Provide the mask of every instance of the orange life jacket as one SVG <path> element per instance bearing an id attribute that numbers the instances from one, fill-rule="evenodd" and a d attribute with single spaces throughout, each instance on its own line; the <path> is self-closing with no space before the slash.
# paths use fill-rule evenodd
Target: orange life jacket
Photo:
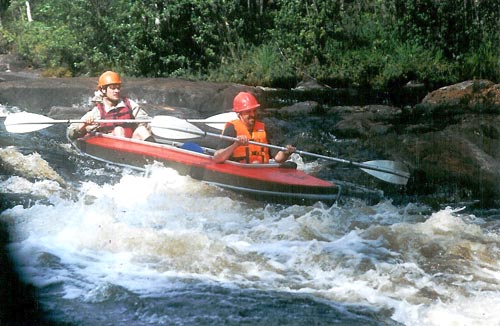
<path id="1" fill-rule="evenodd" d="M 232 156 L 233 160 L 243 163 L 268 163 L 270 158 L 269 148 L 261 145 L 248 144 L 247 146 L 238 146 L 233 152 Z M 251 135 L 244 123 L 238 119 L 228 122 L 233 125 L 236 131 L 236 135 L 246 135 L 248 139 L 256 142 L 268 144 L 265 128 L 265 123 L 256 121 Z"/>
<path id="2" fill-rule="evenodd" d="M 106 113 L 103 103 L 99 102 L 96 104 L 101 116 L 100 118 L 104 120 L 112 120 L 133 119 L 135 118 L 133 114 L 131 105 L 127 97 L 123 101 L 126 106 L 118 107 Z M 101 132 L 109 133 L 117 126 L 123 126 L 126 138 L 131 138 L 136 127 L 136 124 L 126 123 L 102 123 L 97 130 Z"/>

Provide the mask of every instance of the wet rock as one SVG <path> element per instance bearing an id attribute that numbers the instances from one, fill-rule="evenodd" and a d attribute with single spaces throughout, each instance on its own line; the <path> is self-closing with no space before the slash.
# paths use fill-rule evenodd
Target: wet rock
<path id="1" fill-rule="evenodd" d="M 500 143 L 499 86 L 487 81 L 469 81 L 443 88 L 428 94 L 420 105 L 413 107 L 397 108 L 389 106 L 376 105 L 360 106 L 337 106 L 326 109 L 325 114 L 331 127 L 330 132 L 340 139 L 352 139 L 351 143 L 344 143 L 339 147 L 344 156 L 366 158 L 371 156 L 404 162 L 410 168 L 412 176 L 407 186 L 400 190 L 406 195 L 440 205 L 464 203 L 487 207 L 497 207 L 500 203 Z M 385 188 L 389 191 L 398 192 L 398 190 Z M 309 112 L 303 111 L 304 117 Z M 290 108 L 281 108 L 286 111 Z"/>
<path id="2" fill-rule="evenodd" d="M 370 105 L 362 107 L 335 107 L 330 110 L 339 115 L 340 119 L 334 126 L 333 131 L 338 137 L 351 138 L 361 138 L 366 139 L 372 136 L 388 134 L 393 127 L 392 122 L 401 111 L 400 109 L 394 107 L 379 105 Z"/>
<path id="3" fill-rule="evenodd" d="M 452 85 L 443 87 L 428 94 L 422 101 L 423 104 L 453 106 L 460 106 L 464 105 L 470 107 L 480 104 L 489 105 L 496 105 L 500 104 L 500 85 L 496 85 L 492 82 L 487 80 L 473 80 L 471 81 L 466 81 Z"/>
<path id="4" fill-rule="evenodd" d="M 51 325 L 43 319 L 44 313 L 40 305 L 37 301 L 37 294 L 33 285 L 27 285 L 20 279 L 14 263 L 10 255 L 8 246 L 11 242 L 7 223 L 2 220 L 0 222 L 0 284 L 0 323 L 4 325 Z M 5 199 L 0 197 L 0 210 L 2 210 Z"/>
<path id="5" fill-rule="evenodd" d="M 310 78 L 308 79 L 306 79 L 299 82 L 296 87 L 295 90 L 302 90 L 321 89 L 325 89 L 329 87 L 321 83 L 318 80 Z"/>
<path id="6" fill-rule="evenodd" d="M 497 206 L 500 202 L 500 121 L 498 105 L 500 103 L 499 86 L 487 81 L 468 81 L 442 88 L 428 94 L 421 103 L 414 108 L 403 110 L 399 120 L 397 139 L 372 139 L 371 142 L 387 148 L 397 148 L 397 152 L 413 170 L 413 175 L 418 177 L 410 185 L 415 193 L 438 193 L 447 198 L 450 202 L 477 201 L 478 205 Z"/>
<path id="7" fill-rule="evenodd" d="M 46 161 L 41 158 L 40 154 L 36 153 L 25 155 L 21 154 L 15 147 L 0 148 L 0 170 L 11 175 L 17 175 L 32 180 L 54 180 L 62 186 L 66 186 L 66 183 L 62 177 L 50 167 Z"/>
<path id="8" fill-rule="evenodd" d="M 285 107 L 278 110 L 278 114 L 282 117 L 286 118 L 287 117 L 295 116 L 308 115 L 318 111 L 319 110 L 319 106 L 318 102 L 312 101 L 306 101 L 304 102 L 299 102 L 294 104 L 290 106 Z"/>

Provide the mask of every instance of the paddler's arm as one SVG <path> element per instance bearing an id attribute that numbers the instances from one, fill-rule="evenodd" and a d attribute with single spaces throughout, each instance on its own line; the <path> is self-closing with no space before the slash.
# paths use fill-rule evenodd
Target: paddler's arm
<path id="1" fill-rule="evenodd" d="M 85 120 L 85 122 L 79 123 L 73 123 L 69 125 L 67 132 L 69 138 L 71 139 L 75 139 L 83 136 L 91 130 L 95 128 L 93 121 L 98 120 L 100 114 L 101 113 L 97 112 L 98 116 L 96 116 L 96 112 L 93 111 L 95 110 L 92 110 L 88 112 L 79 120 Z"/>
<path id="2" fill-rule="evenodd" d="M 214 154 L 212 158 L 216 163 L 222 163 L 227 160 L 231 158 L 233 152 L 239 145 L 237 141 L 233 142 L 224 139 L 220 139 L 217 149 Z M 231 123 L 228 123 L 224 129 L 223 136 L 236 137 L 236 131 L 234 127 Z"/>
<path id="3" fill-rule="evenodd" d="M 217 163 L 221 163 L 228 159 L 232 156 L 233 152 L 236 148 L 240 146 L 244 146 L 248 145 L 248 139 L 245 135 L 241 135 L 236 137 L 238 140 L 233 142 L 232 144 L 227 147 L 218 150 L 214 153 L 213 160 Z"/>

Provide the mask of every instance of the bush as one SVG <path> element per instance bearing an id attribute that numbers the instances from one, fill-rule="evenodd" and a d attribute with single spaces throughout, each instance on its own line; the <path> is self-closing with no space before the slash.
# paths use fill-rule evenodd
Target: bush
<path id="1" fill-rule="evenodd" d="M 72 73 L 69 69 L 61 67 L 57 68 L 50 68 L 43 70 L 42 74 L 40 74 L 44 77 L 72 77 Z"/>
<path id="2" fill-rule="evenodd" d="M 0 54 L 7 54 L 13 45 L 15 40 L 15 36 L 7 30 L 1 27 L 0 28 Z"/>
<path id="3" fill-rule="evenodd" d="M 488 39 L 481 43 L 478 49 L 473 50 L 466 53 L 461 61 L 464 63 L 459 66 L 461 67 L 460 72 L 462 76 L 467 76 L 468 79 L 486 79 L 494 81 L 500 80 L 500 53 L 495 41 Z"/>
<path id="4" fill-rule="evenodd" d="M 222 64 L 219 68 L 212 70 L 209 74 L 209 78 L 218 81 L 243 82 L 249 85 L 258 85 L 270 87 L 274 87 L 280 85 L 294 83 L 290 86 L 294 86 L 297 79 L 294 69 L 290 64 L 280 53 L 276 46 L 270 45 L 263 45 L 261 46 L 252 46 L 238 57 L 225 64 Z"/>
<path id="5" fill-rule="evenodd" d="M 77 37 L 73 33 L 73 32 L 64 26 L 58 27 L 49 27 L 41 23 L 35 22 L 28 23 L 22 22 L 16 26 L 16 48 L 18 55 L 31 64 L 36 68 L 57 68 L 64 67 L 71 71 L 77 67 L 72 63 L 81 62 L 81 56 L 84 51 L 81 47 Z"/>
<path id="6" fill-rule="evenodd" d="M 453 83 L 458 81 L 458 76 L 451 63 L 445 59 L 441 50 L 435 48 L 431 49 L 427 49 L 417 44 L 406 42 L 404 43 L 399 43 L 394 47 L 393 54 L 389 56 L 386 65 L 377 78 L 374 85 L 380 87 L 385 87 L 391 84 L 397 83 L 401 86 L 411 81 L 415 81 L 431 85 L 440 85 L 446 82 L 451 82 Z"/>

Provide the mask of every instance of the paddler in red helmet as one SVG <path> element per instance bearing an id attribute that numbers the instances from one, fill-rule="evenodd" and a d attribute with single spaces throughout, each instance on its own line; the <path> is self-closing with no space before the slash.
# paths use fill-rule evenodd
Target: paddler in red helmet
<path id="1" fill-rule="evenodd" d="M 296 149 L 291 145 L 286 145 L 286 151 L 279 151 L 275 154 L 270 151 L 269 147 L 259 145 L 249 144 L 249 140 L 260 143 L 268 144 L 268 142 L 265 125 L 262 121 L 257 120 L 257 109 L 260 105 L 253 94 L 246 92 L 240 92 L 235 97 L 233 101 L 233 111 L 237 113 L 238 119 L 228 122 L 222 134 L 229 137 L 237 138 L 237 140 L 231 143 L 226 140 L 221 140 L 219 144 L 219 149 L 214 153 L 213 160 L 218 163 L 223 162 L 228 159 L 243 163 L 268 163 L 273 153 L 274 162 L 281 163 L 287 160 Z"/>
<path id="2" fill-rule="evenodd" d="M 68 129 L 68 134 L 70 138 L 75 138 L 80 137 L 91 131 L 96 131 L 113 134 L 115 136 L 130 138 L 149 141 L 154 141 L 149 127 L 147 123 L 102 123 L 97 125 L 94 121 L 99 120 L 146 120 L 150 119 L 147 113 L 134 101 L 121 96 L 121 88 L 122 82 L 118 73 L 111 71 L 106 71 L 98 78 L 97 90 L 92 100 L 95 104 L 92 110 L 86 113 L 81 119 L 86 122 L 71 124 Z"/>

